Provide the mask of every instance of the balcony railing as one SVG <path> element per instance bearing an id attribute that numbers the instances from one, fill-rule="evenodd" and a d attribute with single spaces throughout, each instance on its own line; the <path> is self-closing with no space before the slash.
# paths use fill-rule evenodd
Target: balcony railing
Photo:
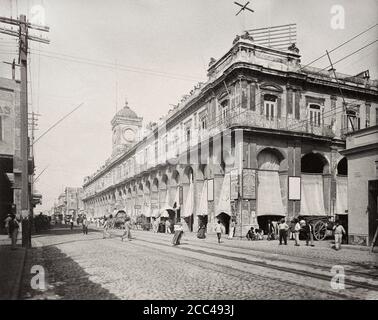
<path id="1" fill-rule="evenodd" d="M 330 125 L 323 124 L 317 125 L 306 119 L 299 120 L 286 117 L 267 117 L 256 112 L 248 110 L 243 110 L 241 111 L 237 111 L 229 112 L 226 117 L 223 117 L 213 122 L 209 130 L 208 135 L 212 136 L 215 133 L 228 128 L 236 126 L 246 126 L 289 131 L 308 133 L 320 136 L 334 137 L 334 134 Z"/>

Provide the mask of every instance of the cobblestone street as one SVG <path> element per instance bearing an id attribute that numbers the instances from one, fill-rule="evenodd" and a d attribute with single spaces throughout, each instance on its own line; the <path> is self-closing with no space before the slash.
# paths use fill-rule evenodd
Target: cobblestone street
<path id="1" fill-rule="evenodd" d="M 378 274 L 376 264 L 376 254 L 370 254 L 366 251 L 344 249 L 338 252 L 322 247 L 294 247 L 290 241 L 288 246 L 278 246 L 276 241 L 268 243 L 224 239 L 220 245 L 211 236 L 204 240 L 196 239 L 194 234 L 185 234 L 181 245 L 175 248 L 171 244 L 172 236 L 141 231 L 133 231 L 133 240 L 122 242 L 120 238 L 121 231 L 113 229 L 111 238 L 103 239 L 101 231 L 91 229 L 88 235 L 84 236 L 79 229 L 56 228 L 47 233 L 33 237 L 33 249 L 28 251 L 25 265 L 21 295 L 21 299 L 378 299 Z M 31 290 L 30 282 L 34 274 L 30 273 L 32 265 L 41 265 L 45 269 L 47 285 L 44 291 Z M 345 270 L 345 290 L 333 290 L 330 283 L 332 277 L 331 268 L 335 265 L 343 266 Z"/>

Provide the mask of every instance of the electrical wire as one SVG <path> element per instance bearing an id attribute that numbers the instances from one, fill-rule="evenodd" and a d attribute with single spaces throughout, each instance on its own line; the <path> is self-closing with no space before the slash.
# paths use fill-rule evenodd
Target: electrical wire
<path id="1" fill-rule="evenodd" d="M 49 51 L 38 51 L 38 49 L 34 49 L 29 52 L 32 54 L 36 54 L 35 52 L 39 53 L 42 56 L 50 58 L 69 61 L 77 63 L 87 64 L 110 69 L 114 69 L 138 73 L 145 74 L 178 80 L 193 81 L 199 81 L 199 78 L 192 76 L 153 70 L 151 69 L 140 68 L 136 67 L 119 64 L 112 63 L 98 60 L 91 59 L 87 59 L 70 55 L 56 53 Z M 47 54 L 50 52 L 52 54 Z"/>
<path id="2" fill-rule="evenodd" d="M 329 51 L 329 53 L 331 53 L 342 47 L 353 40 L 357 38 L 365 33 L 369 31 L 375 27 L 378 26 L 378 23 L 376 23 L 376 24 L 368 28 L 356 35 L 342 43 Z M 300 70 L 303 68 L 305 68 L 310 65 L 312 64 L 327 56 L 327 54 L 324 54 L 319 57 L 313 60 L 309 63 L 303 66 Z"/>

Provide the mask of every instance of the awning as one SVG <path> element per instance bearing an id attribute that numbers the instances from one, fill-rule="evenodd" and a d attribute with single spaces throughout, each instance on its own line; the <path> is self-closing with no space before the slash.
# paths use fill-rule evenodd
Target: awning
<path id="1" fill-rule="evenodd" d="M 159 209 L 152 209 L 151 216 L 157 218 L 161 215 L 160 214 Z"/>
<path id="2" fill-rule="evenodd" d="M 193 205 L 193 183 L 190 183 L 189 190 L 186 199 L 183 212 L 183 217 L 188 217 L 192 215 L 194 210 Z"/>
<path id="3" fill-rule="evenodd" d="M 231 212 L 230 193 L 230 175 L 228 172 L 224 177 L 222 185 L 221 190 L 220 196 L 217 208 L 216 209 L 215 216 L 217 216 L 223 212 L 224 213 L 230 216 L 231 216 Z"/>
<path id="4" fill-rule="evenodd" d="M 178 209 L 180 208 L 179 193 L 179 187 L 177 187 L 176 190 L 174 201 L 173 200 L 172 206 L 173 208 Z M 175 205 L 176 203 L 176 207 Z"/>
<path id="5" fill-rule="evenodd" d="M 301 174 L 301 215 L 306 216 L 325 216 L 324 198 L 323 193 L 323 178 L 321 174 Z"/>
<path id="6" fill-rule="evenodd" d="M 174 210 L 172 206 L 169 205 L 169 190 L 167 190 L 166 195 L 166 196 L 163 203 L 161 207 L 161 211 L 172 210 Z"/>
<path id="7" fill-rule="evenodd" d="M 145 206 L 144 209 L 143 213 L 145 217 L 151 217 L 152 212 L 150 207 L 149 206 Z"/>
<path id="8" fill-rule="evenodd" d="M 207 180 L 205 180 L 203 186 L 201 193 L 201 196 L 200 201 L 198 207 L 197 216 L 201 216 L 208 215 L 208 210 L 207 191 Z"/>
<path id="9" fill-rule="evenodd" d="M 336 177 L 336 214 L 341 215 L 349 214 L 348 213 L 348 209 L 347 194 L 348 184 L 347 177 L 338 177 L 340 176 Z"/>
<path id="10" fill-rule="evenodd" d="M 278 171 L 266 171 L 262 170 L 258 172 L 258 179 L 257 202 L 257 216 L 285 216 L 285 212 L 282 201 L 281 191 Z"/>

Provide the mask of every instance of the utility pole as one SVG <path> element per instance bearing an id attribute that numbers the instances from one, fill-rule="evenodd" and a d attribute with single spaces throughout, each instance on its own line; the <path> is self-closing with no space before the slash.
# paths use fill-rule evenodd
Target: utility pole
<path id="1" fill-rule="evenodd" d="M 11 29 L 1 28 L 0 26 L 0 33 L 6 34 L 12 36 L 18 37 L 19 41 L 19 56 L 21 88 L 20 93 L 20 120 L 21 124 L 20 129 L 20 133 L 21 139 L 20 144 L 21 166 L 21 203 L 22 225 L 22 247 L 31 248 L 31 222 L 32 218 L 31 199 L 29 199 L 29 173 L 28 169 L 29 155 L 28 126 L 28 111 L 27 68 L 28 41 L 30 40 L 48 44 L 49 40 L 33 36 L 28 34 L 29 29 L 33 29 L 45 32 L 49 31 L 48 27 L 37 25 L 27 22 L 25 15 L 20 15 L 19 19 L 0 17 L 0 22 L 6 24 L 18 26 L 18 32 Z"/>

